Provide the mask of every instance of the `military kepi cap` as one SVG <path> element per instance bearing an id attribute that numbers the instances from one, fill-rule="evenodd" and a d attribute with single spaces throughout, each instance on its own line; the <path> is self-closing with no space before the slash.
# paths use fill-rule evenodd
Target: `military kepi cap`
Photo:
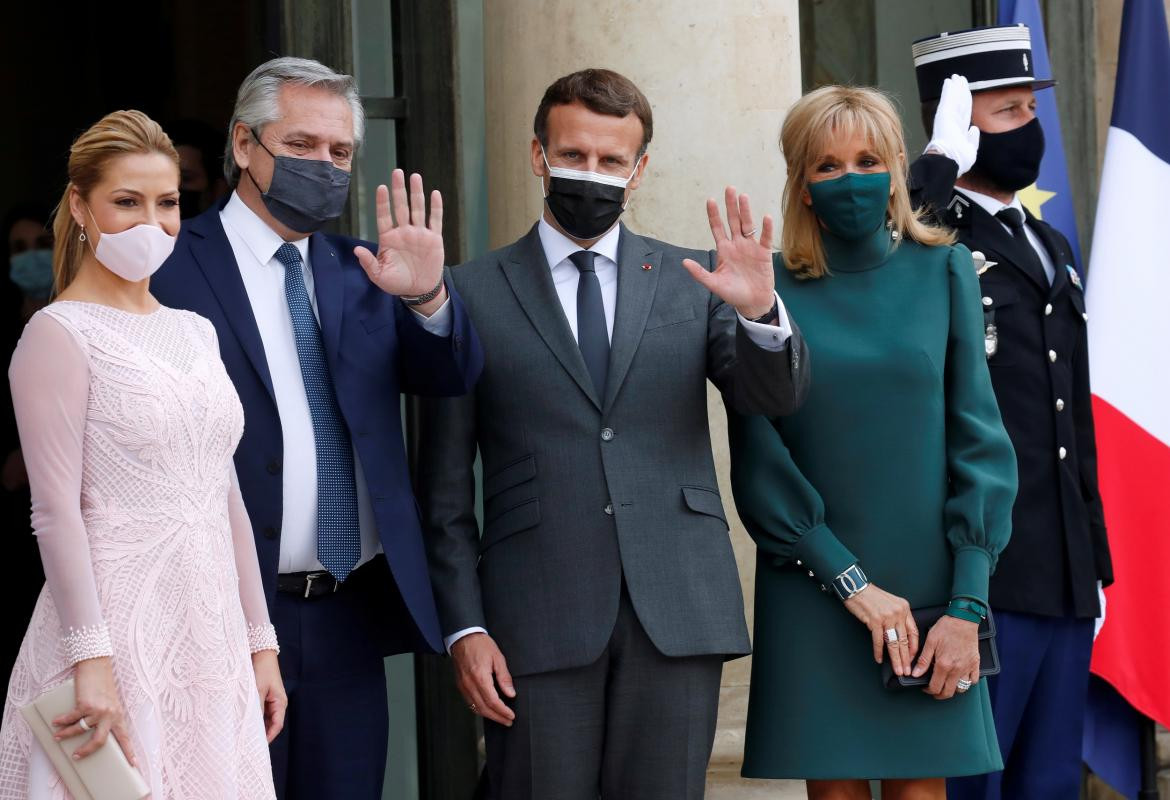
<path id="1" fill-rule="evenodd" d="M 943 33 L 916 41 L 911 45 L 921 103 L 936 100 L 940 97 L 944 80 L 954 74 L 966 77 L 972 92 L 1016 86 L 1028 85 L 1035 89 L 1048 88 L 1056 83 L 1052 80 L 1035 78 L 1030 31 L 1026 25 L 987 27 Z"/>

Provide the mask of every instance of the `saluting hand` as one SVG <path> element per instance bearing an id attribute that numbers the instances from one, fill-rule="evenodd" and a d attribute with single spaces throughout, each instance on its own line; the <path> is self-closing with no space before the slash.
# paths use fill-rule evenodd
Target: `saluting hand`
<path id="1" fill-rule="evenodd" d="M 771 310 L 774 302 L 774 277 L 772 259 L 773 222 L 771 216 L 765 214 L 758 240 L 747 194 L 738 194 L 733 186 L 725 189 L 727 224 L 726 228 L 715 200 L 707 199 L 707 213 L 717 252 L 717 266 L 711 273 L 694 260 L 684 258 L 683 265 L 695 280 L 735 309 L 745 318 L 752 319 L 763 316 Z"/>
<path id="2" fill-rule="evenodd" d="M 397 169 L 392 173 L 391 190 L 381 184 L 376 191 L 376 209 L 378 233 L 378 252 L 376 256 L 363 246 L 354 247 L 355 255 L 373 283 L 391 295 L 412 297 L 429 293 L 440 281 L 444 264 L 444 249 L 442 235 L 442 199 L 439 190 L 431 191 L 429 223 L 426 217 L 426 206 L 422 177 L 416 173 L 410 176 L 410 194 L 408 202 L 404 171 Z M 445 287 L 434 300 L 418 309 L 424 313 L 431 307 L 437 308 L 445 298 Z M 393 217 L 391 213 L 391 198 L 393 202 Z"/>

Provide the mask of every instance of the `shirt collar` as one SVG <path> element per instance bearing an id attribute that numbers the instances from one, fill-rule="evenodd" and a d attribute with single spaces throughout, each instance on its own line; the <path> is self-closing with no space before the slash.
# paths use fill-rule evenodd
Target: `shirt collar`
<path id="1" fill-rule="evenodd" d="M 233 192 L 228 202 L 220 213 L 221 221 L 235 232 L 261 265 L 266 265 L 275 258 L 276 251 L 286 242 L 252 210 L 242 201 L 237 192 Z M 296 247 L 300 253 L 303 263 L 308 264 L 308 236 L 290 243 Z"/>
<path id="2" fill-rule="evenodd" d="M 582 247 L 552 226 L 542 215 L 538 224 L 538 231 L 543 249 L 550 269 L 554 268 L 567 259 L 571 254 L 583 249 Z M 617 254 L 621 228 L 620 224 L 616 224 L 589 249 L 617 265 Z"/>
<path id="3" fill-rule="evenodd" d="M 1017 194 L 1013 194 L 1011 202 L 1006 205 L 997 199 L 985 194 L 961 187 L 955 187 L 956 191 L 961 193 L 977 204 L 994 217 L 1000 211 L 1008 207 L 1013 208 L 1019 211 L 1023 214 L 1024 210 Z"/>

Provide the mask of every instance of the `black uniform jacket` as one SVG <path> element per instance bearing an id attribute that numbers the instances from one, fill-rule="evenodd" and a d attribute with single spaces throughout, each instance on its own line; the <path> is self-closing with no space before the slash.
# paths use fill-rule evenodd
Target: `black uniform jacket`
<path id="1" fill-rule="evenodd" d="M 1097 480 L 1095 439 L 1091 405 L 1084 291 L 1067 239 L 1054 228 L 1026 212 L 1026 224 L 1044 245 L 1056 271 L 1051 286 L 1044 273 L 1028 266 L 1015 239 L 994 216 L 954 189 L 956 164 L 938 155 L 925 155 L 911 166 L 911 189 L 913 205 L 926 208 L 942 224 L 954 229 L 960 242 L 995 263 L 980 275 L 991 377 L 1005 425 L 1015 447 L 1019 471 L 1019 490 L 1013 512 L 1013 535 L 990 582 L 990 600 L 992 608 L 1051 616 L 1095 617 L 1100 613 L 1096 582 L 1112 583 L 1112 567 Z"/>

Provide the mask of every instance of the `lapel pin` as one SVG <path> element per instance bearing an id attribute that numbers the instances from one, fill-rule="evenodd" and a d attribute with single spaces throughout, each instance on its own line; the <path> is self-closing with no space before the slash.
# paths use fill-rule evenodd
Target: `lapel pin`
<path id="1" fill-rule="evenodd" d="M 641 268 L 645 271 L 649 271 L 653 269 L 652 265 L 648 263 L 644 263 Z"/>

